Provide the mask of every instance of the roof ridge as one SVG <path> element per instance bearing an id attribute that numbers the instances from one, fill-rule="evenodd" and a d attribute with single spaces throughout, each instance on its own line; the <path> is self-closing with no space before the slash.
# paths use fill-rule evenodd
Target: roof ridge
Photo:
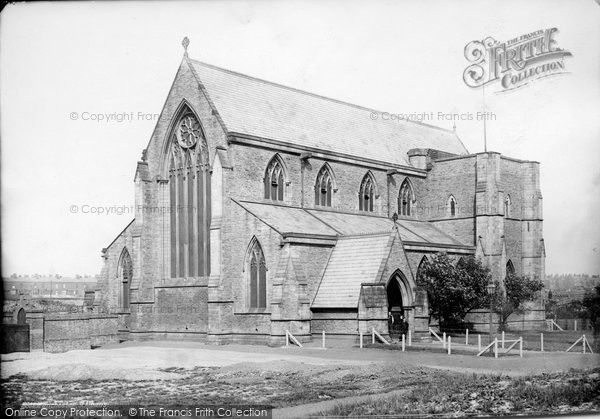
<path id="1" fill-rule="evenodd" d="M 382 231 L 380 232 L 359 233 L 355 234 L 345 235 L 343 235 L 338 238 L 338 240 L 357 238 L 367 237 L 371 236 L 375 237 L 375 236 L 379 237 L 388 236 L 390 235 L 391 231 Z"/>
<path id="2" fill-rule="evenodd" d="M 216 70 L 221 71 L 248 79 L 275 86 L 303 94 L 341 104 L 363 110 L 380 113 L 380 114 L 385 112 L 374 109 L 333 98 L 321 95 L 304 90 L 281 84 L 234 71 L 200 61 L 192 58 L 187 58 L 192 62 Z M 454 135 L 458 138 L 455 131 L 453 130 L 411 119 L 404 119 L 404 121 L 410 123 L 440 130 Z M 461 144 L 465 147 L 461 140 Z"/>

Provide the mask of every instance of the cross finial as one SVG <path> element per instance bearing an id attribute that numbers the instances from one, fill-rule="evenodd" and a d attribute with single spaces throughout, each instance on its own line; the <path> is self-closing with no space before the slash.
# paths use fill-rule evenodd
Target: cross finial
<path id="1" fill-rule="evenodd" d="M 186 36 L 185 36 L 182 41 L 182 46 L 183 46 L 185 51 L 185 55 L 187 55 L 187 49 L 189 45 L 190 41 L 188 37 Z"/>

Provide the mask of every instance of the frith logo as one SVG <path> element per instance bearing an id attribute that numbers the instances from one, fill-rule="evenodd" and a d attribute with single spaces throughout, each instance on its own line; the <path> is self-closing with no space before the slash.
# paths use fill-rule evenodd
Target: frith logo
<path id="1" fill-rule="evenodd" d="M 568 51 L 557 47 L 554 37 L 558 31 L 556 27 L 526 34 L 502 43 L 490 37 L 480 41 L 473 41 L 466 45 L 464 52 L 465 57 L 471 64 L 464 70 L 463 79 L 469 87 L 476 88 L 498 81 L 502 87 L 501 92 L 522 87 L 535 80 L 550 76 L 566 73 L 564 59 L 573 55 Z"/>

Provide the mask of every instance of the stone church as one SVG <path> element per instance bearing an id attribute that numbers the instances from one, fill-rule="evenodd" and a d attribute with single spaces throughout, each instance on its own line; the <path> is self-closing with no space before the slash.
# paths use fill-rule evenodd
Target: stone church
<path id="1" fill-rule="evenodd" d="M 185 53 L 155 128 L 135 172 L 135 218 L 102 252 L 104 265 L 95 290 L 94 310 L 119 314 L 122 339 L 194 339 L 216 343 L 246 342 L 280 345 L 288 331 L 303 342 L 315 335 L 355 336 L 374 329 L 387 336 L 394 318 L 417 337 L 428 334 L 428 293 L 417 280 L 422 262 L 438 252 L 445 252 L 457 261 L 466 254 L 483 258 L 497 280 L 505 277 L 507 270 L 543 278 L 545 261 L 538 162 L 518 160 L 493 152 L 469 154 L 455 132 L 419 122 L 373 119 L 373 110 L 230 71 L 189 58 Z M 531 318 L 544 319 L 541 310 Z"/>

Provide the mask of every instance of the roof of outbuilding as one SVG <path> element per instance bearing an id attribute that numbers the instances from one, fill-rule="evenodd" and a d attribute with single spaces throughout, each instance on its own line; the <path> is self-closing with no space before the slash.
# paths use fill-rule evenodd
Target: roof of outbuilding
<path id="1" fill-rule="evenodd" d="M 414 121 L 382 120 L 380 112 L 255 78 L 190 59 L 189 62 L 227 128 L 228 132 L 277 141 L 282 143 L 327 152 L 333 152 L 362 159 L 368 159 L 394 165 L 409 166 L 407 151 L 414 148 L 429 148 L 459 155 L 468 153 L 455 132 Z M 375 119 L 371 117 L 373 113 L 379 116 Z"/>

